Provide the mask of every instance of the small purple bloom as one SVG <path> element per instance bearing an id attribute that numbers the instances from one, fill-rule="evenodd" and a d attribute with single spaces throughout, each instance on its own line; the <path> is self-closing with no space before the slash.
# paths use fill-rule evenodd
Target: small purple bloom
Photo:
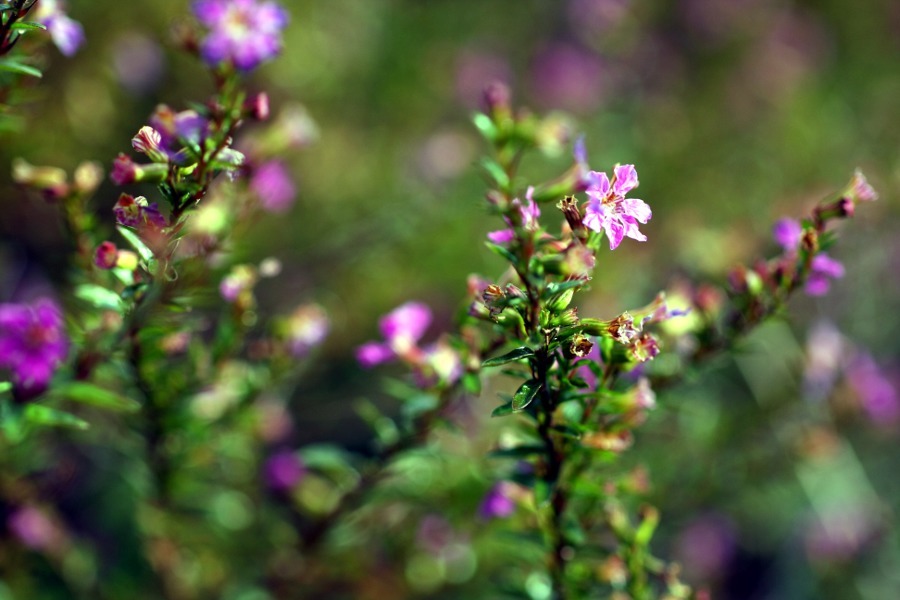
<path id="1" fill-rule="evenodd" d="M 502 245 L 511 243 L 515 238 L 515 231 L 512 229 L 502 229 L 504 230 L 499 230 L 488 232 L 487 236 L 488 240 L 495 244 Z"/>
<path id="2" fill-rule="evenodd" d="M 257 0 L 195 0 L 193 7 L 194 13 L 198 20 L 209 29 L 207 36 L 202 40 L 200 48 L 204 60 L 213 67 L 228 62 L 243 71 L 248 71 L 279 54 L 281 47 L 281 31 L 288 23 L 288 16 L 285 10 L 275 2 L 257 2 Z"/>
<path id="3" fill-rule="evenodd" d="M 804 288 L 805 292 L 811 296 L 821 296 L 826 294 L 830 286 L 830 280 L 836 278 L 840 278 L 844 276 L 845 270 L 841 263 L 823 253 L 815 256 L 812 261 L 810 273 Z"/>
<path id="4" fill-rule="evenodd" d="M 873 422 L 882 425 L 895 424 L 900 418 L 900 395 L 891 381 L 868 353 L 860 352 L 847 368 L 847 380 L 859 398 L 862 405 Z"/>
<path id="5" fill-rule="evenodd" d="M 513 484 L 505 481 L 500 481 L 493 486 L 485 496 L 480 505 L 478 511 L 479 515 L 484 519 L 503 518 L 510 516 L 515 510 L 516 505 L 511 496 L 512 488 Z"/>
<path id="6" fill-rule="evenodd" d="M 284 164 L 276 159 L 262 164 L 254 171 L 249 184 L 251 189 L 259 199 L 261 207 L 267 212 L 278 213 L 284 213 L 291 207 L 296 195 L 296 189 Z"/>
<path id="7" fill-rule="evenodd" d="M 52 300 L 43 298 L 30 305 L 24 304 L 0 304 L 0 368 L 10 369 L 16 389 L 27 396 L 34 396 L 46 389 L 58 365 L 66 358 L 68 350 L 68 342 L 65 334 L 62 314 L 59 308 Z"/>
<path id="8" fill-rule="evenodd" d="M 794 250 L 798 248 L 800 244 L 803 230 L 801 225 L 798 221 L 788 218 L 782 218 L 776 222 L 773 228 L 773 236 L 776 242 L 785 250 Z"/>
<path id="9" fill-rule="evenodd" d="M 305 464 L 293 451 L 282 450 L 269 457 L 264 466 L 264 474 L 267 485 L 275 491 L 283 492 L 290 491 L 303 479 L 307 471 Z"/>
<path id="10" fill-rule="evenodd" d="M 37 7 L 35 20 L 46 27 L 54 43 L 64 56 L 72 56 L 84 42 L 84 32 L 82 26 L 76 21 L 67 16 L 60 3 L 56 0 L 42 0 Z"/>
<path id="11" fill-rule="evenodd" d="M 620 244 L 624 237 L 629 237 L 638 241 L 646 241 L 647 237 L 639 231 L 638 223 L 646 224 L 652 216 L 651 208 L 642 200 L 626 198 L 626 194 L 638 185 L 638 176 L 633 165 L 616 166 L 612 183 L 604 172 L 590 172 L 590 182 L 585 192 L 590 198 L 587 205 L 583 222 L 585 226 L 597 232 L 604 231 L 609 239 L 610 249 L 613 250 Z"/>
<path id="12" fill-rule="evenodd" d="M 110 174 L 110 178 L 116 185 L 121 186 L 127 185 L 136 181 L 138 171 L 138 167 L 129 157 L 124 154 L 120 153 L 114 160 L 112 169 Z"/>
<path id="13" fill-rule="evenodd" d="M 357 351 L 357 358 L 363 367 L 370 367 L 398 356 L 405 357 L 417 357 L 421 352 L 417 344 L 424 334 L 432 320 L 432 315 L 430 309 L 422 303 L 413 301 L 402 305 L 386 315 L 379 321 L 379 327 L 386 343 L 369 342 L 359 347 Z"/>
<path id="14" fill-rule="evenodd" d="M 512 242 L 516 236 L 515 227 L 519 225 L 527 231 L 535 231 L 539 228 L 538 219 L 541 213 L 538 204 L 534 202 L 533 197 L 534 187 L 529 187 L 526 193 L 527 204 L 523 204 L 518 198 L 513 199 L 511 206 L 518 210 L 519 223 L 514 222 L 514 220 L 507 216 L 503 218 L 510 227 L 506 229 L 489 232 L 487 236 L 490 241 L 496 244 L 507 244 Z"/>
<path id="15" fill-rule="evenodd" d="M 31 506 L 23 506 L 11 514 L 7 520 L 7 526 L 11 533 L 20 540 L 22 544 L 33 550 L 52 550 L 60 540 L 59 531 L 43 511 Z"/>
<path id="16" fill-rule="evenodd" d="M 164 216 L 160 213 L 157 203 L 150 203 L 142 196 L 134 197 L 128 194 L 121 194 L 119 199 L 113 209 L 118 225 L 136 228 L 148 226 L 157 229 L 166 228 L 168 224 Z"/>

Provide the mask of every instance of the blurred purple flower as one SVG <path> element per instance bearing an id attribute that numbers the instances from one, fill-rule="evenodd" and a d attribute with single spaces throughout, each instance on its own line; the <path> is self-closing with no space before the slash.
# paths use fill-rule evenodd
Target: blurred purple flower
<path id="1" fill-rule="evenodd" d="M 480 505 L 478 511 L 479 516 L 484 519 L 503 518 L 510 516 L 515 510 L 516 505 L 511 496 L 513 486 L 510 482 L 500 481 L 495 484 L 488 492 L 485 496 Z"/>
<path id="2" fill-rule="evenodd" d="M 554 107 L 573 112 L 587 113 L 596 109 L 603 99 L 602 73 L 603 69 L 600 60 L 594 55 L 570 44 L 556 44 L 542 50 L 535 59 L 532 69 L 532 84 L 535 95 L 540 104 L 547 107 Z"/>
<path id="3" fill-rule="evenodd" d="M 480 51 L 467 50 L 461 53 L 457 60 L 456 73 L 456 94 L 460 101 L 465 105 L 471 108 L 478 107 L 482 100 L 486 87 L 493 82 L 500 82 L 507 83 L 511 81 L 511 70 L 506 60 L 500 56 Z"/>
<path id="4" fill-rule="evenodd" d="M 267 485 L 273 490 L 282 492 L 291 491 L 303 478 L 308 470 L 302 460 L 293 451 L 283 450 L 270 456 L 266 461 L 264 467 L 264 475 Z"/>
<path id="5" fill-rule="evenodd" d="M 819 253 L 811 260 L 810 272 L 803 290 L 810 296 L 822 296 L 828 292 L 831 279 L 844 277 L 845 269 L 841 263 L 823 253 Z M 796 252 L 800 246 L 803 234 L 803 228 L 798 221 L 788 218 L 783 218 L 776 222 L 773 228 L 773 236 L 778 244 L 788 253 Z"/>
<path id="6" fill-rule="evenodd" d="M 296 189 L 284 164 L 277 160 L 272 160 L 262 164 L 254 171 L 249 184 L 251 189 L 259 199 L 261 207 L 267 212 L 278 213 L 284 213 L 291 207 L 296 195 Z"/>
<path id="7" fill-rule="evenodd" d="M 776 242 L 785 250 L 795 250 L 799 247 L 802 236 L 802 227 L 797 220 L 788 218 L 782 218 L 775 223 L 773 227 L 773 236 Z"/>
<path id="8" fill-rule="evenodd" d="M 239 70 L 248 71 L 253 69 L 263 62 L 276 56 L 281 50 L 281 30 L 287 25 L 288 17 L 287 12 L 275 2 L 257 2 L 257 0 L 194 0 L 193 11 L 198 20 L 210 30 L 201 43 L 200 49 L 203 59 L 213 67 L 229 61 Z"/>
<path id="9" fill-rule="evenodd" d="M 17 391 L 29 397 L 40 393 L 46 388 L 58 365 L 67 357 L 68 343 L 65 333 L 62 313 L 56 303 L 49 299 L 43 297 L 32 304 L 0 304 L 0 368 L 9 369 L 12 373 L 12 379 Z"/>
<path id="10" fill-rule="evenodd" d="M 164 70 L 164 55 L 159 44 L 135 31 L 128 31 L 116 39 L 114 43 L 116 50 L 113 56 L 114 68 L 119 81 L 123 88 L 136 95 L 150 91 L 156 87 L 160 80 Z"/>
<path id="11" fill-rule="evenodd" d="M 613 250 L 620 244 L 624 237 L 629 237 L 638 241 L 646 241 L 647 237 L 638 230 L 638 223 L 646 224 L 653 216 L 650 208 L 643 200 L 625 198 L 627 193 L 638 186 L 638 176 L 633 165 L 615 166 L 613 182 L 603 172 L 591 172 L 592 181 L 586 192 L 590 199 L 585 210 L 584 225 L 597 232 L 605 231 L 609 239 L 610 249 Z"/>
<path id="12" fill-rule="evenodd" d="M 567 9 L 567 15 L 573 29 L 584 34 L 586 39 L 597 39 L 596 36 L 603 35 L 617 27 L 628 15 L 631 9 L 632 0 L 570 0 Z"/>
<path id="13" fill-rule="evenodd" d="M 862 405 L 873 422 L 880 424 L 895 424 L 900 418 L 900 400 L 897 389 L 879 367 L 875 361 L 868 353 L 860 352 L 847 367 L 847 380 L 858 396 Z"/>
<path id="14" fill-rule="evenodd" d="M 820 296 L 824 295 L 828 292 L 830 285 L 830 280 L 843 277 L 845 273 L 845 269 L 841 263 L 821 252 L 813 258 L 811 265 L 811 271 L 806 282 L 804 289 L 807 294 L 811 296 Z"/>
<path id="15" fill-rule="evenodd" d="M 50 34 L 53 42 L 64 56 L 72 56 L 84 42 L 84 32 L 81 24 L 67 16 L 60 2 L 56 0 L 43 0 L 38 3 L 35 15 L 35 21 L 45 26 Z"/>
<path id="16" fill-rule="evenodd" d="M 402 305 L 386 315 L 379 321 L 379 327 L 386 343 L 369 342 L 359 347 L 357 351 L 357 358 L 361 365 L 368 368 L 380 363 L 385 362 L 397 356 L 408 357 L 415 357 L 422 353 L 417 346 L 432 320 L 432 313 L 426 304 L 413 301 Z"/>
<path id="17" fill-rule="evenodd" d="M 689 574 L 700 580 L 708 580 L 723 576 L 736 551 L 737 533 L 733 523 L 722 515 L 710 514 L 695 519 L 681 532 L 676 543 L 676 553 Z"/>
<path id="18" fill-rule="evenodd" d="M 49 518 L 40 510 L 31 506 L 24 506 L 14 511 L 7 519 L 7 526 L 10 532 L 20 540 L 22 544 L 33 550 L 52 550 L 59 540 L 59 532 Z"/>

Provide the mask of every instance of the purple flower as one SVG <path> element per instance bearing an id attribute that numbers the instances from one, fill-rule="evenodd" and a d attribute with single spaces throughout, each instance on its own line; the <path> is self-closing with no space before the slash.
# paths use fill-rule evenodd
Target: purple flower
<path id="1" fill-rule="evenodd" d="M 860 352 L 847 368 L 847 380 L 859 398 L 863 407 L 873 422 L 883 425 L 895 424 L 900 418 L 900 395 L 891 381 L 867 352 Z"/>
<path id="2" fill-rule="evenodd" d="M 511 496 L 513 489 L 513 484 L 505 481 L 500 481 L 493 486 L 485 496 L 480 505 L 478 511 L 479 515 L 484 519 L 503 518 L 510 516 L 515 510 L 516 505 Z"/>
<path id="3" fill-rule="evenodd" d="M 776 222 L 773 228 L 773 236 L 776 242 L 785 250 L 793 251 L 797 249 L 801 242 L 803 229 L 800 223 L 794 219 L 786 218 L 782 218 Z"/>
<path id="4" fill-rule="evenodd" d="M 7 528 L 27 547 L 34 550 L 53 550 L 60 541 L 60 532 L 44 512 L 37 508 L 30 506 L 20 507 L 7 518 Z"/>
<path id="5" fill-rule="evenodd" d="M 272 489 L 280 492 L 291 491 L 303 478 L 307 471 L 306 467 L 303 462 L 293 451 L 282 450 L 269 457 L 264 466 L 264 475 L 266 483 Z"/>
<path id="6" fill-rule="evenodd" d="M 519 224 L 524 230 L 533 232 L 539 228 L 538 219 L 541 213 L 538 204 L 534 202 L 533 197 L 534 187 L 529 187 L 526 193 L 527 204 L 523 204 L 518 198 L 514 199 L 511 204 L 518 211 L 519 223 L 515 223 L 514 220 L 507 216 L 503 218 L 510 227 L 506 229 L 489 232 L 487 236 L 490 241 L 496 244 L 507 244 L 511 242 L 515 239 L 516 235 L 514 228 Z"/>
<path id="7" fill-rule="evenodd" d="M 597 232 L 605 231 L 610 243 L 610 249 L 613 250 L 620 244 L 624 237 L 629 237 L 638 241 L 646 241 L 646 237 L 638 230 L 638 223 L 646 224 L 652 216 L 651 208 L 642 200 L 625 198 L 626 194 L 638 185 L 638 176 L 633 165 L 616 166 L 612 183 L 604 172 L 594 172 L 590 173 L 591 181 L 585 193 L 590 197 L 585 212 L 584 225 Z"/>
<path id="8" fill-rule="evenodd" d="M 52 300 L 43 298 L 30 305 L 24 304 L 0 304 L 0 367 L 11 370 L 13 382 L 19 392 L 29 397 L 41 393 L 48 385 L 57 367 L 66 357 L 68 349 L 68 342 L 65 334 L 62 314 L 59 308 Z"/>
<path id="9" fill-rule="evenodd" d="M 811 260 L 810 272 L 804 287 L 805 292 L 811 296 L 821 296 L 827 294 L 831 279 L 844 277 L 845 269 L 841 263 L 823 253 L 819 253 Z M 773 235 L 777 243 L 788 253 L 796 252 L 802 243 L 803 229 L 798 221 L 788 218 L 782 218 L 773 226 Z"/>
<path id="10" fill-rule="evenodd" d="M 213 67 L 228 62 L 243 71 L 249 71 L 278 54 L 281 48 L 281 31 L 288 23 L 288 16 L 285 10 L 274 2 L 265 2 L 259 3 L 255 0 L 196 0 L 193 4 L 194 13 L 198 20 L 209 29 L 208 35 L 202 40 L 200 49 L 203 59 Z"/>
<path id="11" fill-rule="evenodd" d="M 254 171 L 249 184 L 251 189 L 259 199 L 261 207 L 267 212 L 278 213 L 284 213 L 290 208 L 296 195 L 296 189 L 284 164 L 276 159 L 262 164 Z"/>
<path id="12" fill-rule="evenodd" d="M 821 296 L 826 294 L 830 286 L 830 280 L 836 278 L 840 278 L 844 276 L 845 270 L 841 263 L 823 253 L 820 253 L 814 257 L 811 263 L 811 271 L 806 282 L 804 289 L 807 294 L 811 296 Z"/>
<path id="13" fill-rule="evenodd" d="M 150 203 L 142 196 L 134 197 L 128 194 L 121 194 L 119 199 L 113 209 L 118 224 L 124 226 L 135 228 L 148 226 L 159 230 L 168 226 L 166 219 L 159 211 L 157 203 Z"/>
<path id="14" fill-rule="evenodd" d="M 52 41 L 65 56 L 72 56 L 84 42 L 84 32 L 81 25 L 66 15 L 60 4 L 57 0 L 42 0 L 38 5 L 35 18 L 36 22 L 44 25 L 51 36 Z"/>
<path id="15" fill-rule="evenodd" d="M 380 320 L 379 327 L 385 341 L 384 343 L 369 342 L 359 347 L 357 351 L 357 358 L 361 365 L 368 368 L 380 363 L 388 361 L 397 356 L 413 359 L 417 363 L 421 351 L 417 345 L 431 322 L 432 316 L 430 309 L 424 304 L 413 301 L 404 304 L 389 313 Z"/>
<path id="16" fill-rule="evenodd" d="M 104 241 L 96 248 L 94 259 L 94 263 L 98 268 L 106 270 L 115 267 L 118 257 L 118 250 L 115 244 L 109 241 Z"/>

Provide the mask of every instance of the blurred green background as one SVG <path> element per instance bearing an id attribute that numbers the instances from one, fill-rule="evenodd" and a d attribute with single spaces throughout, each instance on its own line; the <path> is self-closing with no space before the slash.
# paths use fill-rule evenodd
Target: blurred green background
<path id="1" fill-rule="evenodd" d="M 300 192 L 287 217 L 268 216 L 237 250 L 249 262 L 276 255 L 285 264 L 282 275 L 259 286 L 262 307 L 282 313 L 309 299 L 327 307 L 333 331 L 290 404 L 297 422 L 296 443 L 336 439 L 355 450 L 367 447 L 369 435 L 348 405 L 361 396 L 380 399 L 375 377 L 355 366 L 354 347 L 377 335 L 377 317 L 409 298 L 427 301 L 439 316 L 433 332 L 450 328 L 471 272 L 497 277 L 502 264 L 481 245 L 486 231 L 497 228 L 483 207 L 484 184 L 475 162 L 484 149 L 469 121 L 484 85 L 497 78 L 510 83 L 517 105 L 568 112 L 586 140 L 592 167 L 606 171 L 615 163 L 635 163 L 641 178 L 639 195 L 654 208 L 645 243 L 626 242 L 614 255 L 601 251 L 591 297 L 581 301 L 582 313 L 605 318 L 646 302 L 675 277 L 714 277 L 771 249 L 769 230 L 775 218 L 802 215 L 817 201 L 842 187 L 859 166 L 882 196 L 845 228 L 833 254 L 845 262 L 847 274 L 825 299 L 794 301 L 791 326 L 778 322 L 747 341 L 738 359 L 722 359 L 696 380 L 663 396 L 630 461 L 648 464 L 666 525 L 659 543 L 662 554 L 680 554 L 691 576 L 722 581 L 720 592 L 725 598 L 889 598 L 900 586 L 900 551 L 896 534 L 887 527 L 899 503 L 896 419 L 871 419 L 845 385 L 819 399 L 804 391 L 805 347 L 810 326 L 830 322 L 854 348 L 865 348 L 897 389 L 900 240 L 895 233 L 900 202 L 900 4 L 892 0 L 786 2 L 774 0 L 319 0 L 283 2 L 292 14 L 283 56 L 253 75 L 251 86 L 269 92 L 274 112 L 300 101 L 318 126 L 318 140 L 288 158 Z M 11 185 L 8 166 L 14 157 L 70 169 L 85 159 L 110 164 L 159 102 L 180 110 L 211 90 L 202 67 L 172 48 L 172 34 L 189 10 L 184 1 L 125 2 L 72 0 L 69 12 L 86 26 L 87 46 L 71 61 L 51 52 L 45 78 L 21 99 L 22 131 L 4 134 L 0 146 L 0 281 L 4 302 L 25 282 L 65 282 L 67 243 L 50 208 Z M 823 497 L 859 488 L 861 479 L 869 491 L 848 501 L 880 512 L 861 542 L 846 555 L 820 557 L 810 539 Z M 699 535 L 699 545 L 730 544 L 724 564 L 689 556 L 688 534 Z M 537 178 L 564 170 L 572 161 L 568 150 L 543 162 L 526 163 L 522 172 Z M 106 182 L 95 199 L 98 216 L 111 223 L 116 190 Z M 833 465 L 803 444 L 811 434 L 831 435 Z M 755 380 L 778 382 L 762 390 Z"/>

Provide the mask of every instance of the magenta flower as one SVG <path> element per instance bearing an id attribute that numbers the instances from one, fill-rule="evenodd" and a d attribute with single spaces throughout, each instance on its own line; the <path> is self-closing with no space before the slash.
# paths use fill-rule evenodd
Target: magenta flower
<path id="1" fill-rule="evenodd" d="M 94 263 L 98 268 L 106 270 L 115 267 L 118 259 L 118 250 L 115 244 L 109 241 L 104 241 L 96 248 L 94 259 Z"/>
<path id="2" fill-rule="evenodd" d="M 516 224 L 511 218 L 505 216 L 504 219 L 510 228 L 489 232 L 487 236 L 490 242 L 497 244 L 507 244 L 513 241 L 516 237 L 515 226 L 520 225 L 524 230 L 533 232 L 539 228 L 538 219 L 541 213 L 538 205 L 534 202 L 533 197 L 534 187 L 529 187 L 526 193 L 526 198 L 527 204 L 523 205 L 521 201 L 517 198 L 512 201 L 512 206 L 517 209 L 520 223 Z"/>
<path id="3" fill-rule="evenodd" d="M 638 186 L 638 176 L 633 165 L 616 166 L 612 183 L 604 172 L 590 172 L 590 181 L 586 193 L 590 198 L 586 207 L 583 222 L 585 226 L 597 232 L 605 231 L 610 243 L 610 249 L 613 250 L 620 244 L 624 237 L 629 237 L 638 241 L 646 241 L 646 237 L 638 230 L 638 223 L 646 224 L 652 216 L 651 208 L 642 200 L 625 198 L 627 193 Z"/>
<path id="4" fill-rule="evenodd" d="M 28 397 L 35 396 L 45 390 L 58 366 L 67 357 L 68 347 L 61 310 L 52 300 L 43 298 L 30 305 L 26 304 L 0 304 L 0 368 L 8 369 L 11 373 L 13 382 L 18 392 Z"/>
<path id="5" fill-rule="evenodd" d="M 84 32 L 82 26 L 67 15 L 58 0 L 43 0 L 38 3 L 35 15 L 35 20 L 46 27 L 54 43 L 64 56 L 72 56 L 84 42 Z"/>
<path id="6" fill-rule="evenodd" d="M 802 235 L 802 227 L 798 221 L 788 218 L 782 218 L 776 222 L 773 228 L 773 236 L 776 242 L 785 250 L 792 251 L 797 249 L 801 243 Z"/>
<path id="7" fill-rule="evenodd" d="M 804 287 L 805 292 L 811 296 L 820 296 L 824 295 L 828 292 L 830 285 L 830 280 L 843 277 L 845 273 L 845 269 L 841 263 L 821 252 L 813 258 L 811 265 L 811 271 Z"/>
<path id="8" fill-rule="evenodd" d="M 828 292 L 831 279 L 844 277 L 845 270 L 842 264 L 824 253 L 819 253 L 811 260 L 810 271 L 804 289 L 807 295 L 814 296 L 822 296 Z M 773 228 L 773 235 L 777 243 L 788 253 L 796 253 L 802 241 L 803 229 L 798 221 L 788 218 L 783 218 L 776 222 Z"/>
<path id="9" fill-rule="evenodd" d="M 231 63 L 239 70 L 248 71 L 253 69 L 263 62 L 276 56 L 281 51 L 281 31 L 288 23 L 288 16 L 285 10 L 274 2 L 263 2 L 259 3 L 255 0 L 194 0 L 193 11 L 198 20 L 209 29 L 207 36 L 202 40 L 200 48 L 203 59 L 213 67 L 225 63 Z"/>
<path id="10" fill-rule="evenodd" d="M 484 519 L 503 518 L 510 516 L 515 510 L 516 505 L 511 496 L 513 488 L 513 484 L 505 481 L 500 481 L 493 486 L 484 497 L 478 509 L 479 516 Z"/>
<path id="11" fill-rule="evenodd" d="M 418 362 L 422 351 L 418 347 L 418 343 L 431 323 L 432 317 L 430 309 L 424 304 L 413 301 L 402 305 L 386 315 L 379 322 L 379 327 L 385 342 L 369 342 L 359 347 L 357 351 L 357 358 L 361 365 L 368 368 L 396 357 L 415 359 L 414 362 Z"/>
<path id="12" fill-rule="evenodd" d="M 269 457 L 264 466 L 264 475 L 267 485 L 272 489 L 279 492 L 291 491 L 303 478 L 307 471 L 305 464 L 293 451 L 282 450 Z"/>
<path id="13" fill-rule="evenodd" d="M 296 189 L 284 164 L 276 159 L 262 164 L 254 171 L 250 181 L 250 188 L 258 198 L 264 211 L 275 213 L 285 213 L 293 203 L 296 195 Z"/>

